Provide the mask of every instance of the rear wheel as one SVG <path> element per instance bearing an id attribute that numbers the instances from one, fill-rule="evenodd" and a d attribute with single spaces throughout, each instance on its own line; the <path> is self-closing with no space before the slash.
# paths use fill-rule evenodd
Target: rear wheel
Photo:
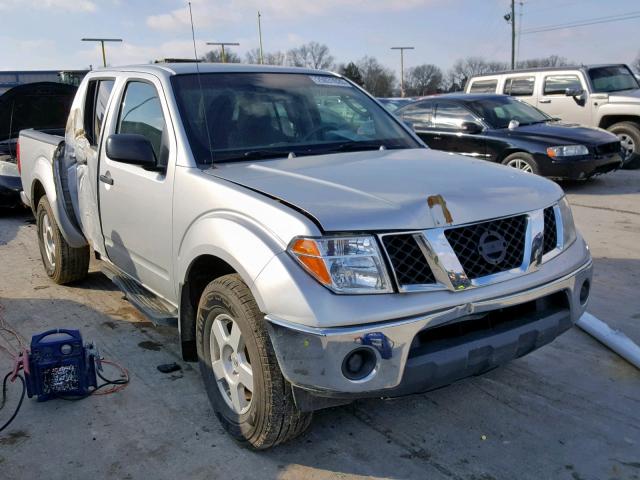
<path id="1" fill-rule="evenodd" d="M 620 122 L 609 127 L 608 130 L 616 135 L 620 141 L 625 161 L 624 168 L 640 168 L 640 127 L 636 124 L 632 122 Z"/>
<path id="2" fill-rule="evenodd" d="M 90 258 L 89 245 L 75 249 L 69 245 L 60 231 L 57 224 L 47 197 L 43 196 L 39 201 L 36 212 L 36 218 L 38 237 L 41 256 L 46 273 L 56 284 L 64 284 L 80 280 L 87 276 Z"/>
<path id="3" fill-rule="evenodd" d="M 266 449 L 293 438 L 304 432 L 311 422 L 312 414 L 299 411 L 294 402 L 291 386 L 282 375 L 261 313 L 249 289 L 237 274 L 222 276 L 208 284 L 201 297 L 198 308 L 196 331 L 199 364 L 204 383 L 215 413 L 227 432 L 241 443 L 257 449 Z"/>
<path id="4" fill-rule="evenodd" d="M 539 172 L 538 166 L 533 158 L 530 154 L 523 152 L 515 152 L 505 158 L 502 162 L 502 164 L 510 167 L 515 168 L 524 172 L 538 174 Z"/>

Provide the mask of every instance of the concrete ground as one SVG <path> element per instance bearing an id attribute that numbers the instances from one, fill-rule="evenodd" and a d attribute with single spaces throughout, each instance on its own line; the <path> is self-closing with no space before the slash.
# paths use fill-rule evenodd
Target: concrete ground
<path id="1" fill-rule="evenodd" d="M 73 402 L 58 400 L 42 403 L 27 399 L 18 418 L 0 437 L 0 479 L 65 478 L 165 479 L 324 478 L 535 479 L 640 479 L 640 372 L 576 327 L 546 347 L 497 370 L 433 392 L 397 400 L 368 400 L 318 413 L 310 431 L 297 441 L 260 454 L 239 447 L 226 436 L 212 413 L 196 367 L 180 361 L 174 329 L 153 327 L 93 265 L 87 282 L 66 288 L 54 285 L 44 274 L 37 245 L 35 227 L 29 213 L 0 212 L 0 308 L 5 320 L 26 337 L 52 327 L 81 328 L 85 339 L 97 342 L 103 355 L 128 367 L 132 383 L 121 393 Z M 584 184 L 565 184 L 578 226 L 592 247 L 596 271 L 590 311 L 640 343 L 640 171 L 620 171 Z M 184 368 L 176 374 L 161 374 L 155 366 L 176 360 Z M 1 424 L 17 401 L 17 386 L 11 386 L 9 403 L 0 414 Z M 0 351 L 0 372 L 9 371 L 10 359 Z"/>

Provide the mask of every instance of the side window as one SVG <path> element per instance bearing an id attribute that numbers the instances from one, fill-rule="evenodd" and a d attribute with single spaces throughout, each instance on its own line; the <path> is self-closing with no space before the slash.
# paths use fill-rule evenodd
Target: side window
<path id="1" fill-rule="evenodd" d="M 160 101 L 155 87 L 148 83 L 140 81 L 132 81 L 127 84 L 119 114 L 116 133 L 141 134 L 149 140 L 160 165 L 166 165 L 168 153 L 166 145 L 166 125 Z"/>
<path id="2" fill-rule="evenodd" d="M 463 122 L 475 122 L 476 121 L 474 116 L 471 113 L 461 106 L 450 103 L 438 103 L 433 120 L 434 127 L 439 129 L 450 130 L 460 130 Z"/>
<path id="3" fill-rule="evenodd" d="M 507 78 L 505 81 L 504 89 L 503 93 L 508 95 L 515 96 L 532 96 L 534 92 L 535 77 L 525 77 Z"/>
<path id="4" fill-rule="evenodd" d="M 469 89 L 469 93 L 495 93 L 497 86 L 497 80 L 483 80 L 478 81 L 473 81 Z"/>
<path id="5" fill-rule="evenodd" d="M 545 77 L 544 85 L 544 95 L 565 95 L 566 90 L 567 88 L 576 89 L 581 89 L 583 88 L 579 78 L 575 75 L 552 75 Z"/>
<path id="6" fill-rule="evenodd" d="M 84 121 L 85 133 L 88 140 L 92 146 L 96 146 L 98 142 L 106 112 L 106 107 L 114 85 L 114 80 L 97 80 L 89 82 L 85 100 Z"/>
<path id="7" fill-rule="evenodd" d="M 432 125 L 433 102 L 422 102 L 406 108 L 402 113 L 402 120 L 411 124 L 413 128 L 417 131 L 430 128 Z"/>

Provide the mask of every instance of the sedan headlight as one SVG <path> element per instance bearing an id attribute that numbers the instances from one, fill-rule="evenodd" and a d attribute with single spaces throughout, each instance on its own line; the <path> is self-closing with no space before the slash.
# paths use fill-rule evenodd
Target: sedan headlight
<path id="1" fill-rule="evenodd" d="M 579 156 L 584 156 L 589 154 L 588 148 L 584 145 L 568 145 L 564 146 L 559 146 L 551 147 L 547 148 L 547 155 L 552 158 L 572 157 Z"/>
<path id="2" fill-rule="evenodd" d="M 561 215 L 562 222 L 563 244 L 563 249 L 565 249 L 571 245 L 576 239 L 576 231 L 571 209 L 567 200 L 566 197 L 563 197 L 558 204 Z"/>
<path id="3" fill-rule="evenodd" d="M 337 236 L 318 238 L 295 238 L 291 243 L 288 249 L 289 253 L 319 282 L 336 293 L 388 293 L 392 291 L 391 284 L 374 236 Z"/>

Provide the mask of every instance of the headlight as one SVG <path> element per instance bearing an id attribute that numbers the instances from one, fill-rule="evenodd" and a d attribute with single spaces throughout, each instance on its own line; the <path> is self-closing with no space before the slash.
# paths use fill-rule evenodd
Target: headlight
<path id="1" fill-rule="evenodd" d="M 583 145 L 568 145 L 566 146 L 559 146 L 551 147 L 547 148 L 547 155 L 552 158 L 568 157 L 579 156 L 584 156 L 589 154 L 589 151 L 587 147 Z"/>
<path id="2" fill-rule="evenodd" d="M 368 236 L 346 237 L 338 236 L 336 237 L 310 238 L 295 238 L 291 243 L 287 251 L 319 282 L 336 293 L 387 293 L 393 290 L 374 236 Z"/>
<path id="3" fill-rule="evenodd" d="M 563 249 L 565 249 L 571 245 L 576 239 L 576 231 L 571 209 L 567 200 L 566 197 L 563 197 L 558 204 L 561 215 L 562 222 L 563 242 Z"/>

